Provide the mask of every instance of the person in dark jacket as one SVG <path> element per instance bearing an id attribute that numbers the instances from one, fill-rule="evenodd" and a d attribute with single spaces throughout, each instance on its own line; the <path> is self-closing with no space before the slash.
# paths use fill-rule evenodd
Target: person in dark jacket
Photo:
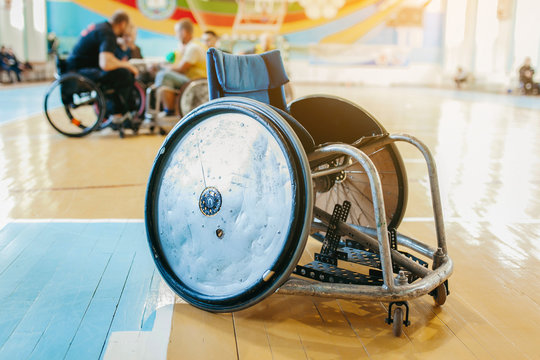
<path id="1" fill-rule="evenodd" d="M 118 59 L 115 55 L 117 48 L 117 37 L 123 36 L 127 29 L 130 21 L 126 12 L 118 11 L 111 16 L 109 20 L 101 23 L 89 25 L 81 34 L 81 36 L 67 60 L 68 70 L 78 72 L 104 87 L 115 90 L 113 117 L 113 122 L 121 122 L 129 109 L 127 105 L 130 101 L 131 93 L 134 83 L 134 77 L 138 75 L 138 69 L 127 61 Z"/>

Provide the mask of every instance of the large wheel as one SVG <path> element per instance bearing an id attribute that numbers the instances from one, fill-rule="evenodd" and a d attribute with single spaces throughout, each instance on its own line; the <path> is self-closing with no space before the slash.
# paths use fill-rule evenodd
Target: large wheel
<path id="1" fill-rule="evenodd" d="M 312 219 L 312 188 L 308 160 L 300 142 L 287 122 L 267 105 L 246 98 L 223 98 L 207 103 L 183 118 L 168 135 L 157 156 L 150 176 L 146 197 L 145 219 L 149 243 L 155 263 L 165 281 L 182 298 L 197 307 L 214 312 L 235 311 L 253 305 L 272 293 L 290 276 L 304 249 Z"/>
<path id="2" fill-rule="evenodd" d="M 128 98 L 128 109 L 132 112 L 134 119 L 143 119 L 146 108 L 146 93 L 143 85 L 139 82 L 135 80 L 134 86 L 132 87 L 130 100 Z M 103 129 L 111 125 L 112 121 L 112 117 L 106 116 L 100 124 L 99 129 Z M 113 102 L 113 92 L 109 91 L 105 97 L 107 102 Z M 113 105 L 109 104 L 109 109 L 113 108 Z M 108 112 L 107 115 L 111 115 Z"/>
<path id="3" fill-rule="evenodd" d="M 290 104 L 289 108 L 293 117 L 301 123 L 312 136 L 316 145 L 335 142 L 351 144 L 362 137 L 387 133 L 383 126 L 372 116 L 362 108 L 344 99 L 328 96 L 315 95 L 299 99 Z M 317 193 L 316 198 L 316 206 L 331 214 L 336 203 L 342 204 L 346 199 L 352 203 L 348 222 L 358 225 L 374 228 L 376 227 L 370 184 L 363 168 L 360 164 L 356 163 L 346 169 L 338 176 L 330 178 L 328 191 Z M 407 179 L 405 169 L 400 155 L 394 144 L 389 144 L 378 150 L 368 154 L 376 167 L 380 175 L 387 218 L 387 223 L 390 228 L 397 228 L 401 221 L 405 212 L 407 197 Z M 348 160 L 344 157 L 333 159 L 331 166 L 339 166 Z"/>
<path id="4" fill-rule="evenodd" d="M 80 137 L 88 134 L 99 127 L 105 115 L 105 99 L 100 89 L 90 80 L 78 74 L 67 74 L 54 82 L 47 91 L 44 102 L 44 108 L 47 119 L 56 130 L 64 135 L 72 137 Z"/>
<path id="5" fill-rule="evenodd" d="M 184 85 L 180 92 L 181 95 L 178 98 L 178 108 L 181 116 L 185 116 L 191 111 L 201 105 L 209 101 L 208 83 L 207 79 L 198 79 L 191 81 Z"/>
<path id="6" fill-rule="evenodd" d="M 136 81 L 133 88 L 132 93 L 132 106 L 131 110 L 135 112 L 134 116 L 142 120 L 144 117 L 146 102 L 146 94 L 144 86 L 140 82 Z"/>

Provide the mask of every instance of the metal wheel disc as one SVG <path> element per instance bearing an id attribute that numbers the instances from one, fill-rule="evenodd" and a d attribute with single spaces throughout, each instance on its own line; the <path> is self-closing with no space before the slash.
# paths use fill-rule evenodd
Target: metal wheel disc
<path id="1" fill-rule="evenodd" d="M 304 154 L 298 152 L 297 140 L 280 129 L 279 115 L 274 120 L 257 111 L 245 108 L 240 103 L 231 108 L 231 101 L 215 101 L 200 108 L 182 121 L 167 138 L 156 160 L 147 191 L 146 210 L 146 223 L 149 240 L 156 264 L 167 282 L 182 298 L 196 306 L 213 311 L 233 311 L 252 305 L 274 291 L 289 275 L 303 251 L 310 223 L 311 208 L 307 208 L 310 195 L 310 178 L 303 168 L 308 164 Z"/>
<path id="2" fill-rule="evenodd" d="M 180 114 L 184 116 L 197 107 L 209 101 L 208 83 L 207 79 L 197 79 L 187 83 L 182 91 L 181 89 L 181 94 L 179 98 L 179 106 Z"/>

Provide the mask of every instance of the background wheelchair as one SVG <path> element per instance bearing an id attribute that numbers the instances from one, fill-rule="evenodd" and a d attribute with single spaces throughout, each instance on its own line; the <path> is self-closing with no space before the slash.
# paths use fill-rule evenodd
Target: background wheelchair
<path id="1" fill-rule="evenodd" d="M 210 101 L 186 115 L 169 134 L 157 155 L 149 180 L 146 197 L 145 219 L 150 247 L 156 265 L 164 279 L 177 294 L 196 307 L 213 312 L 236 311 L 253 305 L 275 292 L 288 294 L 389 302 L 387 323 L 392 325 L 396 337 L 410 324 L 408 301 L 426 294 L 432 295 L 437 305 L 443 305 L 448 294 L 448 279 L 454 269 L 447 250 L 435 162 L 428 148 L 414 137 L 401 134 L 388 134 L 382 125 L 363 109 L 345 100 L 331 96 L 317 95 L 301 98 L 286 106 L 282 85 L 288 81 L 278 51 L 240 57 L 209 49 L 208 56 Z M 437 238 L 434 247 L 397 232 L 407 204 L 407 177 L 401 157 L 395 145 L 399 141 L 408 142 L 420 150 L 427 161 Z M 311 262 L 299 263 L 309 234 L 323 243 Z"/>
<path id="2" fill-rule="evenodd" d="M 47 90 L 44 101 L 44 109 L 48 122 L 61 134 L 71 137 L 81 137 L 95 131 L 110 127 L 119 132 L 120 137 L 124 137 L 124 129 L 130 129 L 137 134 L 144 115 L 145 107 L 145 92 L 140 84 L 136 82 L 132 90 L 132 95 L 128 105 L 130 111 L 128 119 L 119 124 L 113 124 L 109 118 L 112 99 L 115 95 L 113 90 L 94 82 L 88 78 L 79 74 L 66 71 L 66 61 L 62 59 L 57 59 L 57 79 Z"/>
<path id="3" fill-rule="evenodd" d="M 150 120 L 152 124 L 150 128 L 152 132 L 156 126 L 159 130 L 160 134 L 165 135 L 168 129 L 172 128 L 178 121 L 182 117 L 197 107 L 205 103 L 209 100 L 208 95 L 208 81 L 204 78 L 191 80 L 178 90 L 165 86 L 157 86 L 153 85 L 147 88 L 146 93 L 146 118 Z M 164 91 L 170 91 L 176 93 L 176 113 L 171 116 L 166 116 L 161 110 L 161 104 Z"/>

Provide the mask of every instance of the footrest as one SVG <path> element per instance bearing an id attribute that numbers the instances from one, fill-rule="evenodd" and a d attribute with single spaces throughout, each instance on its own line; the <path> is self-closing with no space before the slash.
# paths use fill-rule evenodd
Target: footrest
<path id="1" fill-rule="evenodd" d="M 293 273 L 304 277 L 323 282 L 350 284 L 365 285 L 382 285 L 383 283 L 382 277 L 377 275 L 367 275 L 352 271 L 340 268 L 334 265 L 318 261 L 314 261 L 303 266 L 297 265 Z"/>

